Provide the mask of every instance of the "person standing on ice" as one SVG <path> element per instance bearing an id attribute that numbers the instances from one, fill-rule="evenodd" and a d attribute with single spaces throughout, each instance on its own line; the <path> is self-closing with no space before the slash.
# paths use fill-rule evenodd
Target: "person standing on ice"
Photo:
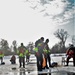
<path id="1" fill-rule="evenodd" d="M 1 50 L 0 53 L 0 57 L 1 63 L 2 65 L 3 61 L 4 54 Z"/>
<path id="2" fill-rule="evenodd" d="M 23 68 L 25 68 L 25 60 L 26 48 L 23 44 L 22 42 L 20 48 L 19 46 L 17 52 L 19 56 L 19 67 L 21 68 L 23 62 Z"/>
<path id="3" fill-rule="evenodd" d="M 50 69 L 49 68 L 50 67 L 54 67 L 51 65 L 51 60 L 50 53 L 51 55 L 50 49 L 48 43 L 49 43 L 49 39 L 46 39 L 45 43 L 44 44 L 44 51 L 43 49 L 45 60 L 46 58 L 46 66 L 44 68 Z M 48 67 L 47 62 L 49 65 L 49 67 Z"/>
<path id="4" fill-rule="evenodd" d="M 36 41 L 35 43 L 35 47 L 34 51 L 35 49 L 35 54 L 37 61 L 37 69 L 38 71 L 42 71 L 42 67 L 43 59 L 43 54 L 44 44 L 43 40 L 44 42 L 44 37 L 42 37 Z"/>
<path id="5" fill-rule="evenodd" d="M 28 49 L 26 51 L 26 60 L 27 64 L 28 64 L 30 56 L 30 53 Z"/>

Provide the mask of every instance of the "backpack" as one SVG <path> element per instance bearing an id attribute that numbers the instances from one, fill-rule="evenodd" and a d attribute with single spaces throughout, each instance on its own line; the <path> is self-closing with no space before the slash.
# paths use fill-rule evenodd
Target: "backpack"
<path id="1" fill-rule="evenodd" d="M 37 47 L 40 42 L 40 39 L 38 39 L 35 43 L 35 47 Z"/>
<path id="2" fill-rule="evenodd" d="M 2 50 L 1 52 L 0 50 L 0 54 L 3 54 Z"/>
<path id="3" fill-rule="evenodd" d="M 24 48 L 20 48 L 19 52 L 23 54 L 24 54 L 25 50 L 24 52 Z"/>

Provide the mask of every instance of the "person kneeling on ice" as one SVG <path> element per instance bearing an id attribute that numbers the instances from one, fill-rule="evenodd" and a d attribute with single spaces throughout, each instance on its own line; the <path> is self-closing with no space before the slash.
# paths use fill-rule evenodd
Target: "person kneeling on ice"
<path id="1" fill-rule="evenodd" d="M 0 56 L 1 64 L 5 63 L 3 61 L 4 54 L 1 50 L 0 52 Z"/>
<path id="2" fill-rule="evenodd" d="M 72 58 L 73 58 L 73 64 L 75 67 L 75 49 L 74 45 L 71 45 L 69 49 L 67 50 L 66 54 L 67 58 L 66 63 L 68 63 L 64 66 L 68 66 L 69 63 L 69 59 Z"/>
<path id="3" fill-rule="evenodd" d="M 15 55 L 13 55 L 10 60 L 11 64 L 16 64 L 16 59 Z"/>

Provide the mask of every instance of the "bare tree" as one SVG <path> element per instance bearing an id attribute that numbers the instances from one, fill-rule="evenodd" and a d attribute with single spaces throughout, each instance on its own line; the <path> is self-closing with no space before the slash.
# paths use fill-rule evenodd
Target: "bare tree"
<path id="1" fill-rule="evenodd" d="M 12 43 L 13 47 L 13 49 L 16 53 L 17 47 L 17 43 L 15 39 Z"/>
<path id="2" fill-rule="evenodd" d="M 33 42 L 29 42 L 29 45 L 28 43 L 27 48 L 30 49 L 28 50 L 32 52 L 34 47 L 34 43 Z"/>
<path id="3" fill-rule="evenodd" d="M 60 41 L 61 46 L 64 48 L 65 47 L 65 43 L 66 41 L 69 36 L 68 32 L 66 31 L 63 30 L 65 29 L 59 29 L 61 30 L 58 29 L 54 34 Z"/>
<path id="4" fill-rule="evenodd" d="M 1 39 L 0 44 L 2 50 L 8 50 L 9 49 L 9 45 L 7 40 L 3 39 Z"/>
<path id="5" fill-rule="evenodd" d="M 7 40 L 3 39 L 1 39 L 0 44 L 0 50 L 2 50 L 4 54 L 4 55 L 10 53 L 8 52 L 9 50 L 9 45 Z"/>

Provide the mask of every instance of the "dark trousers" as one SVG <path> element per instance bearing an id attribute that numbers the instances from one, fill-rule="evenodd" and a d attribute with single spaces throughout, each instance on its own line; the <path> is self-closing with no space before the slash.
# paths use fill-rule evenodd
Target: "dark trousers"
<path id="1" fill-rule="evenodd" d="M 0 57 L 1 63 L 3 62 L 3 57 Z"/>
<path id="2" fill-rule="evenodd" d="M 75 67 L 75 57 L 67 57 L 67 61 L 66 62 L 68 67 L 69 61 L 70 60 L 68 59 L 73 58 L 73 64 Z"/>
<path id="3" fill-rule="evenodd" d="M 49 67 L 51 67 L 51 59 L 49 54 L 47 54 L 46 61 L 46 67 L 48 67 L 47 62 L 49 63 Z"/>
<path id="4" fill-rule="evenodd" d="M 73 64 L 75 67 L 75 57 L 73 57 Z"/>
<path id="5" fill-rule="evenodd" d="M 29 62 L 30 55 L 27 55 L 26 58 L 26 62 Z"/>
<path id="6" fill-rule="evenodd" d="M 21 68 L 22 64 L 23 62 L 23 66 L 25 69 L 25 57 L 19 57 L 19 63 Z"/>
<path id="7" fill-rule="evenodd" d="M 37 60 L 37 67 L 38 71 L 41 71 L 42 69 L 43 58 L 42 54 L 39 54 L 39 56 L 36 56 Z"/>

